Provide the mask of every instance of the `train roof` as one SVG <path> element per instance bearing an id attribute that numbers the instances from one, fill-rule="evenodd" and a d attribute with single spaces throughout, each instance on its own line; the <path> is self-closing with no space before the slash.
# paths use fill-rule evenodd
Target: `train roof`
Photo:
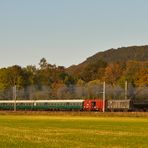
<path id="1" fill-rule="evenodd" d="M 122 99 L 119 100 L 115 99 L 117 100 L 113 99 L 109 99 L 106 101 L 113 102 L 111 101 L 116 102 L 127 102 L 132 100 L 130 99 L 124 99 L 120 100 Z"/>
<path id="2" fill-rule="evenodd" d="M 55 102 L 59 103 L 63 103 L 62 102 L 64 103 L 69 102 L 74 102 L 72 103 L 79 102 L 80 103 L 84 101 L 85 100 L 37 100 L 34 102 L 44 102 L 55 103 L 53 102 L 57 103 Z"/>
<path id="3" fill-rule="evenodd" d="M 20 103 L 81 103 L 85 100 L 0 100 L 0 103 L 15 103 L 13 102 Z"/>

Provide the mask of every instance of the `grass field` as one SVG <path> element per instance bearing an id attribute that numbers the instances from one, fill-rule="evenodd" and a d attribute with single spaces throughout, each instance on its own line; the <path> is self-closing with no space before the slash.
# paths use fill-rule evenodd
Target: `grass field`
<path id="1" fill-rule="evenodd" d="M 66 113 L 62 114 L 58 113 L 44 115 L 42 114 L 26 114 L 28 115 L 22 114 L 9 114 L 2 113 L 4 114 L 0 114 L 0 147 L 5 148 L 28 148 L 26 147 L 33 148 L 43 148 L 45 147 L 50 148 L 54 147 L 65 148 L 99 148 L 106 147 L 108 148 L 113 147 L 117 148 L 124 147 L 129 148 L 127 147 L 136 148 L 148 148 L 148 119 L 147 115 L 140 117 L 140 113 L 137 117 L 120 117 L 118 114 L 113 116 L 114 117 L 95 113 L 87 114 L 78 114 L 80 115 Z"/>

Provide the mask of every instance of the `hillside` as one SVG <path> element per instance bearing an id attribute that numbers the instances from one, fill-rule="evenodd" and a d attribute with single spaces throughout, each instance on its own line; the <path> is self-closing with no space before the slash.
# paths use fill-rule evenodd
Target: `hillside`
<path id="1" fill-rule="evenodd" d="M 116 49 L 110 49 L 103 52 L 99 52 L 92 56 L 88 58 L 82 63 L 81 63 L 78 65 L 73 65 L 68 68 L 67 69 L 68 72 L 72 74 L 76 73 L 80 73 L 86 66 L 93 63 L 93 64 L 100 60 L 104 61 L 108 63 L 122 62 L 133 61 L 147 61 L 148 59 L 148 45 L 144 45 L 146 46 L 137 46 L 123 47 Z"/>

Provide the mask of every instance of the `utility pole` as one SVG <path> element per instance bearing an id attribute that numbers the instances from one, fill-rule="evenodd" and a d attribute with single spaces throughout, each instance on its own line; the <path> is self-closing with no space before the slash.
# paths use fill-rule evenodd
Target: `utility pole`
<path id="1" fill-rule="evenodd" d="M 105 80 L 103 83 L 103 112 L 105 112 L 105 95 L 106 91 Z"/>
<path id="2" fill-rule="evenodd" d="M 14 106 L 14 111 L 16 111 L 16 85 L 14 85 L 13 90 L 13 94 Z"/>
<path id="3" fill-rule="evenodd" d="M 128 85 L 127 81 L 125 81 L 125 101 L 127 99 L 127 95 Z"/>

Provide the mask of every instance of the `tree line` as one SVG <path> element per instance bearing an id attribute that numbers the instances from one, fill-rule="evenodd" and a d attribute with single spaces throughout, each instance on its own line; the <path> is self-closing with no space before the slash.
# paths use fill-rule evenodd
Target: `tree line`
<path id="1" fill-rule="evenodd" d="M 72 94 L 74 95 L 70 97 L 77 97 L 87 96 L 92 97 L 99 96 L 98 90 L 102 88 L 102 82 L 105 81 L 109 85 L 113 87 L 118 86 L 124 88 L 125 81 L 129 81 L 127 82 L 134 87 L 146 87 L 147 89 L 148 83 L 148 62 L 146 61 L 142 62 L 138 61 L 118 62 L 114 63 L 108 63 L 102 60 L 98 60 L 97 62 L 88 64 L 81 72 L 77 72 L 70 74 L 64 66 L 58 66 L 49 64 L 45 58 L 42 58 L 39 63 L 39 67 L 29 65 L 25 67 L 21 67 L 17 65 L 5 68 L 0 68 L 0 91 L 3 92 L 16 85 L 17 89 L 22 89 L 27 92 L 28 86 L 37 86 L 38 90 L 42 89 L 47 90 L 43 86 L 48 87 L 47 92 L 49 96 L 57 97 L 57 96 L 65 98 Z M 35 93 L 36 97 L 42 96 L 45 97 L 45 94 L 41 94 L 39 91 Z M 25 98 L 30 97 L 28 93 Z M 72 87 L 76 85 L 76 88 Z M 118 88 L 118 93 L 120 90 Z M 49 87 L 51 91 L 49 91 Z"/>

